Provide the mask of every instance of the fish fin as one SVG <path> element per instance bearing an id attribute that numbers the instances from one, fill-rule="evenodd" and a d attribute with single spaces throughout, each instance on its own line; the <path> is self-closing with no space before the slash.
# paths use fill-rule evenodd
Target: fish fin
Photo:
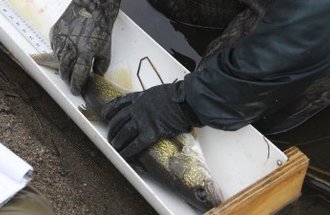
<path id="1" fill-rule="evenodd" d="M 196 139 L 198 135 L 198 132 L 196 128 L 192 128 L 191 135 Z"/>
<path id="2" fill-rule="evenodd" d="M 80 105 L 78 108 L 79 111 L 90 121 L 99 121 L 100 119 L 97 113 L 91 108 L 90 108 L 86 105 Z"/>
<path id="3" fill-rule="evenodd" d="M 57 59 L 55 58 L 54 53 L 44 53 L 42 54 L 32 54 L 30 55 L 32 58 L 38 65 L 48 67 L 56 70 L 57 72 L 59 68 L 59 63 Z"/>

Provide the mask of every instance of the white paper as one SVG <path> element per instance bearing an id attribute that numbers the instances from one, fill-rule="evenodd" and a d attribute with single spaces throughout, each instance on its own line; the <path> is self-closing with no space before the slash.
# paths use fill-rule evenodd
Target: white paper
<path id="1" fill-rule="evenodd" d="M 31 180 L 33 169 L 30 165 L 7 148 L 2 144 L 0 142 L 0 207 L 4 205 L 9 199 L 25 186 Z"/>

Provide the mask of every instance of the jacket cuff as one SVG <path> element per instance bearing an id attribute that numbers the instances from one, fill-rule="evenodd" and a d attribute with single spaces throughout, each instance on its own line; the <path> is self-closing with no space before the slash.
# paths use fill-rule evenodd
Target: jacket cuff
<path id="1" fill-rule="evenodd" d="M 184 91 L 184 81 L 180 81 L 174 84 L 175 86 L 174 88 L 175 90 L 173 98 L 173 101 L 178 104 L 179 108 L 180 108 L 184 118 L 187 123 L 189 124 L 193 127 L 202 127 L 204 126 L 198 118 L 189 104 L 186 99 L 186 97 Z"/>

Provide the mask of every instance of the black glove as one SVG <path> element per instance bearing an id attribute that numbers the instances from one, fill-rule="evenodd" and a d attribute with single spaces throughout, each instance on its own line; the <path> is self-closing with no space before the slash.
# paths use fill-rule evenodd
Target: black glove
<path id="1" fill-rule="evenodd" d="M 110 63 L 111 53 L 111 36 L 112 28 L 118 13 L 119 9 L 120 0 L 73 0 L 64 13 L 51 29 L 50 34 L 51 45 L 56 57 L 60 64 L 59 71 L 62 79 L 66 81 L 70 86 L 71 92 L 76 95 L 80 94 L 89 74 L 92 68 L 94 72 L 102 75 L 105 73 Z"/>
<path id="2" fill-rule="evenodd" d="M 191 131 L 192 127 L 197 127 L 201 126 L 199 121 L 188 104 L 185 102 L 185 98 L 183 90 L 183 82 L 163 85 L 153 87 L 145 91 L 132 93 L 118 98 L 107 104 L 103 107 L 102 114 L 105 119 L 109 121 L 109 125 L 108 140 L 112 145 L 121 155 L 125 159 L 130 158 L 143 150 L 150 145 L 155 143 L 159 140 L 173 137 L 179 134 Z"/>

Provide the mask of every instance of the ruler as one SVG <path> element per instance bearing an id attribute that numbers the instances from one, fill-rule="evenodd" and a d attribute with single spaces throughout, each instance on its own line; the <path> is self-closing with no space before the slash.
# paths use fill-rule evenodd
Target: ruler
<path id="1" fill-rule="evenodd" d="M 2 14 L 24 37 L 39 53 L 48 53 L 52 51 L 52 50 L 48 41 L 49 40 L 45 40 L 37 30 L 35 30 L 31 24 L 26 22 L 24 18 L 12 8 L 10 4 L 5 0 L 0 0 L 0 14 Z"/>

